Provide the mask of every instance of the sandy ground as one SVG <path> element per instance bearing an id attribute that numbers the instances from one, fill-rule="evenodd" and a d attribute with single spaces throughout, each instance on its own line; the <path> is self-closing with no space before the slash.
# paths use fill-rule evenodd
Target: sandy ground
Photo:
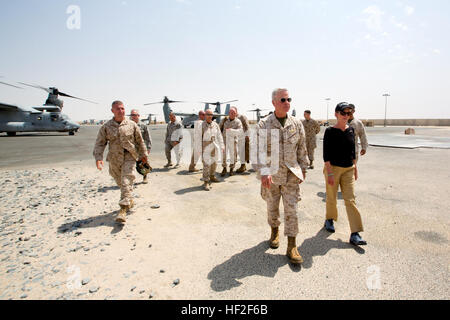
<path id="1" fill-rule="evenodd" d="M 279 250 L 269 249 L 267 240 L 270 235 L 265 204 L 259 194 L 260 186 L 253 173 L 224 178 L 208 192 L 201 190 L 201 173 L 189 174 L 186 166 L 171 170 L 162 169 L 164 162 L 161 146 L 156 146 L 150 161 L 154 169 L 148 185 L 141 184 L 142 177 L 137 174 L 136 204 L 123 228 L 114 223 L 120 192 L 106 170 L 100 172 L 95 169 L 93 160 L 84 159 L 24 168 L 0 168 L 0 299 L 346 299 L 450 299 L 449 277 L 450 273 L 449 226 L 450 219 L 448 201 L 450 172 L 448 165 L 450 150 L 370 148 L 360 162 L 356 190 L 358 207 L 362 213 L 365 230 L 362 235 L 369 243 L 365 247 L 354 247 L 348 243 L 350 233 L 343 200 L 339 202 L 340 219 L 336 224 L 337 233 L 330 234 L 322 229 L 325 212 L 325 182 L 322 174 L 321 145 L 316 152 L 316 169 L 308 171 L 306 182 L 301 185 L 303 200 L 299 203 L 300 231 L 297 240 L 299 250 L 305 261 L 301 267 L 290 265 L 285 255 L 287 239 L 282 236 Z"/>

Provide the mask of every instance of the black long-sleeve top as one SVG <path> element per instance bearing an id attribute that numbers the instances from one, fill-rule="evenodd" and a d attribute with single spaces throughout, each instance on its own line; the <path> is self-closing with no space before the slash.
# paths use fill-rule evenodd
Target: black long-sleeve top
<path id="1" fill-rule="evenodd" d="M 331 165 L 347 168 L 353 166 L 353 161 L 355 158 L 355 135 L 354 130 L 351 126 L 344 131 L 340 129 L 332 127 L 328 127 L 325 131 L 323 142 L 323 156 L 324 162 L 330 161 Z"/>

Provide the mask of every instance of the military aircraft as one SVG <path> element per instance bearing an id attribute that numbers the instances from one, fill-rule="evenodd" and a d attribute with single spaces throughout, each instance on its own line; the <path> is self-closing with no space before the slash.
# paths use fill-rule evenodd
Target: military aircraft
<path id="1" fill-rule="evenodd" d="M 158 114 L 148 113 L 150 114 L 140 114 L 141 117 L 143 117 L 139 120 L 142 122 L 147 122 L 147 125 L 151 124 L 152 118 L 152 116 L 155 116 Z M 129 114 L 125 116 L 130 117 L 131 117 L 131 114 Z M 155 124 L 156 122 L 156 117 L 154 118 Z M 144 116 L 147 116 L 145 119 Z"/>
<path id="2" fill-rule="evenodd" d="M 56 88 L 49 88 L 21 83 L 22 84 L 44 90 L 49 93 L 48 97 L 44 105 L 41 106 L 29 107 L 0 103 L 0 132 L 6 132 L 8 136 L 15 136 L 17 132 L 67 132 L 73 136 L 78 130 L 80 126 L 71 120 L 67 115 L 62 113 L 63 101 L 58 99 L 58 95 L 95 103 L 91 101 L 75 97 L 61 92 Z M 1 82 L 1 84 L 5 84 L 12 87 L 23 88 L 13 85 Z"/>
<path id="3" fill-rule="evenodd" d="M 198 119 L 198 113 L 185 113 L 173 112 L 170 106 L 171 103 L 186 103 L 186 101 L 178 101 L 170 100 L 166 95 L 163 100 L 164 101 L 155 102 L 144 104 L 144 106 L 156 104 L 163 104 L 163 111 L 166 124 L 170 122 L 169 114 L 172 112 L 177 116 L 180 116 L 182 120 L 182 124 L 185 128 L 189 127 L 193 127 L 194 122 Z M 214 119 L 219 123 L 222 116 L 227 116 L 231 105 L 227 104 L 225 115 L 220 112 L 221 108 L 221 104 L 233 102 L 237 101 L 239 100 L 231 100 L 233 101 L 221 102 L 216 102 L 212 103 L 206 102 L 198 102 L 206 104 L 205 105 L 204 111 L 210 109 L 210 104 L 215 105 L 216 107 L 213 113 L 214 115 Z"/>
<path id="4" fill-rule="evenodd" d="M 263 118 L 267 117 L 270 113 L 265 115 L 261 115 L 261 111 L 266 111 L 269 109 L 263 109 L 257 108 L 253 110 L 249 110 L 246 112 L 256 112 L 257 119 L 257 123 L 259 123 L 259 121 Z"/>
<path id="5" fill-rule="evenodd" d="M 292 116 L 295 117 L 296 117 L 296 109 L 294 108 L 292 112 Z"/>
<path id="6" fill-rule="evenodd" d="M 253 110 L 249 110 L 248 112 L 256 112 L 257 118 L 257 122 L 261 121 L 259 120 L 266 117 L 272 113 L 273 112 L 269 112 L 269 113 L 265 115 L 261 115 L 261 111 L 266 111 L 269 109 L 261 109 L 257 108 Z M 292 116 L 295 117 L 296 117 L 296 112 L 295 107 L 292 112 Z"/>

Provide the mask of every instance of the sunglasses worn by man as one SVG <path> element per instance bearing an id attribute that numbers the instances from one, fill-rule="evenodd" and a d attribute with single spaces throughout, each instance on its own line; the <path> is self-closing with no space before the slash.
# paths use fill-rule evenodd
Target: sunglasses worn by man
<path id="1" fill-rule="evenodd" d="M 291 102 L 292 100 L 292 98 L 286 98 L 288 99 L 284 98 L 281 98 L 280 102 L 281 101 L 283 103 L 287 102 L 285 101 Z"/>
<path id="2" fill-rule="evenodd" d="M 348 116 L 352 115 L 352 114 L 351 110 L 350 112 L 340 111 L 339 113 L 343 116 Z"/>

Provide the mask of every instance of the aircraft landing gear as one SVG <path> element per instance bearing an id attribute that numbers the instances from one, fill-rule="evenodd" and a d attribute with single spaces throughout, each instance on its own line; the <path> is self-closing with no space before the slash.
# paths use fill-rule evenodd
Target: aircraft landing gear
<path id="1" fill-rule="evenodd" d="M 75 132 L 73 131 L 69 131 L 69 136 L 74 136 L 75 134 Z"/>
<path id="2" fill-rule="evenodd" d="M 7 136 L 16 136 L 16 132 L 7 132 Z"/>

